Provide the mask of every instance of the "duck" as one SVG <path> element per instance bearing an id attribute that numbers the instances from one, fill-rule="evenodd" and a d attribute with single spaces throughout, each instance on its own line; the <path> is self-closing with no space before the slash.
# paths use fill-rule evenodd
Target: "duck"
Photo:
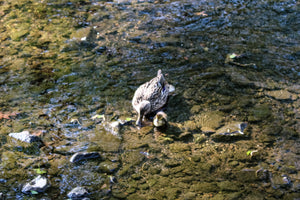
<path id="1" fill-rule="evenodd" d="M 146 114 L 154 113 L 159 110 L 166 105 L 167 102 L 170 89 L 170 85 L 168 83 L 165 79 L 163 74 L 162 73 L 161 69 L 159 69 L 157 73 L 157 76 L 152 79 L 149 81 L 139 86 L 135 92 L 132 101 L 132 105 L 138 115 L 137 117 L 136 124 L 137 126 L 142 127 L 142 121 Z"/>
<path id="2" fill-rule="evenodd" d="M 157 112 L 153 120 L 153 125 L 156 127 L 163 127 L 167 125 L 167 114 L 165 112 L 161 111 Z"/>

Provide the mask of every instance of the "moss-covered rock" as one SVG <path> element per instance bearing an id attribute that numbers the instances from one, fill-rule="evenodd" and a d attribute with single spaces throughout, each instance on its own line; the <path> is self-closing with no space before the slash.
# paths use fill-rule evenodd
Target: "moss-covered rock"
<path id="1" fill-rule="evenodd" d="M 190 151 L 191 148 L 189 144 L 187 144 L 179 142 L 175 142 L 175 143 L 168 145 L 170 146 L 170 150 L 173 152 L 177 152 L 177 153 L 186 151 Z"/>
<path id="2" fill-rule="evenodd" d="M 220 190 L 220 189 L 217 185 L 216 183 L 204 182 L 200 183 L 197 183 L 193 185 L 192 186 L 192 190 L 199 193 L 200 192 L 207 193 L 212 192 L 216 192 Z"/>
<path id="3" fill-rule="evenodd" d="M 248 121 L 253 122 L 258 122 L 264 120 L 265 120 L 272 115 L 272 111 L 270 105 L 266 104 L 258 104 L 253 107 L 254 108 L 249 109 L 249 113 L 250 113 L 248 117 Z"/>
<path id="4" fill-rule="evenodd" d="M 224 182 L 220 182 L 217 184 L 221 191 L 231 191 L 229 192 L 235 191 L 239 191 L 240 189 L 240 188 L 237 182 L 223 181 Z"/>

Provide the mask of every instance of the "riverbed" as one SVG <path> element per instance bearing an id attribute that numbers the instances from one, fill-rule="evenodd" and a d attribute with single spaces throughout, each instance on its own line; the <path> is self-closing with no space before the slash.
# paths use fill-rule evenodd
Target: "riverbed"
<path id="1" fill-rule="evenodd" d="M 78 199 L 215 199 L 300 199 L 300 192 L 300 138 L 300 4 L 294 0 L 280 1 L 210 0 L 206 1 L 182 0 L 119 0 L 109 1 L 87 0 L 27 0 L 14 1 L 6 0 L 0 3 L 0 199 L 69 199 L 68 194 L 73 188 L 82 187 L 88 192 Z M 135 122 L 137 116 L 130 102 L 137 87 L 155 76 L 160 68 L 167 81 L 175 87 L 175 91 L 171 94 L 165 111 L 168 116 L 168 125 L 164 128 L 154 128 L 150 120 L 145 121 L 142 128 L 136 127 Z M 22 192 L 24 185 L 40 175 L 47 178 L 48 186 L 41 191 Z M 11 137 L 11 133 L 19 133 L 26 131 L 40 139 L 30 144 Z M 77 153 L 92 153 L 90 157 L 75 162 L 70 158 Z"/>

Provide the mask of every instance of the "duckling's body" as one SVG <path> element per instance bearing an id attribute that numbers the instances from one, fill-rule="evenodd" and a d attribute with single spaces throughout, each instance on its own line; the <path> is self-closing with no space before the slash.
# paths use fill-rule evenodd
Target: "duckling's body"
<path id="1" fill-rule="evenodd" d="M 167 125 L 167 114 L 162 111 L 158 111 L 160 112 L 157 112 L 153 120 L 153 125 L 157 127 L 162 127 Z"/>
<path id="2" fill-rule="evenodd" d="M 133 107 L 137 111 L 138 115 L 137 122 L 136 120 L 136 125 L 140 126 L 141 128 L 142 118 L 146 115 L 152 113 L 158 110 L 164 106 L 167 102 L 168 97 L 169 93 L 169 85 L 165 79 L 161 71 L 162 70 L 158 70 L 157 75 L 156 77 L 140 86 L 135 92 L 132 102 Z"/>

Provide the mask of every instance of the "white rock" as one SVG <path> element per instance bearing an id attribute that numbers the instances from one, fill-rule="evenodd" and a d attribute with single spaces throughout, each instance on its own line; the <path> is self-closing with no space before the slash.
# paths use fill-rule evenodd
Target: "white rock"
<path id="1" fill-rule="evenodd" d="M 77 187 L 73 189 L 66 195 L 70 198 L 77 198 L 82 197 L 88 194 L 88 192 L 85 188 L 81 187 Z"/>
<path id="2" fill-rule="evenodd" d="M 23 193 L 27 193 L 27 194 L 31 192 L 32 191 L 40 192 L 44 192 L 50 185 L 50 184 L 47 179 L 47 178 L 40 175 L 34 179 L 28 183 L 27 183 L 23 186 L 22 191 Z"/>
<path id="3" fill-rule="evenodd" d="M 9 133 L 9 136 L 24 142 L 30 143 L 35 142 L 40 140 L 40 138 L 34 135 L 32 135 L 28 132 L 30 131 L 21 131 L 23 132 L 15 133 Z"/>

